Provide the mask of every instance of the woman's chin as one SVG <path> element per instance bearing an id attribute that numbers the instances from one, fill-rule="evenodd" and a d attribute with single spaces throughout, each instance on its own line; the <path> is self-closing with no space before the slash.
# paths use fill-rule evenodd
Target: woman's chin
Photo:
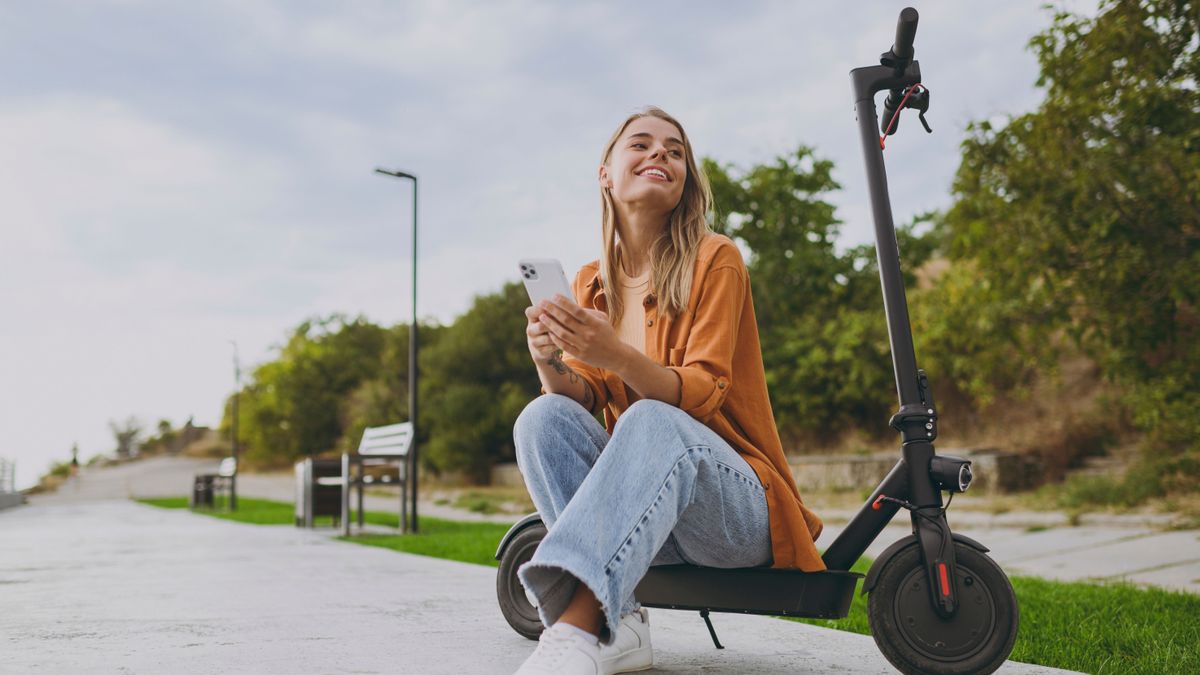
<path id="1" fill-rule="evenodd" d="M 668 194 L 657 186 L 650 186 L 649 190 L 644 188 L 628 192 L 617 197 L 616 201 L 624 204 L 628 209 L 644 212 L 661 212 L 668 215 L 678 204 L 681 196 Z"/>

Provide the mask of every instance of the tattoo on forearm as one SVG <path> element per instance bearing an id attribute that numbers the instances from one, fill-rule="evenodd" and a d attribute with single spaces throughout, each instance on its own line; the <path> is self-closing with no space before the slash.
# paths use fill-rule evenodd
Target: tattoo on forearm
<path id="1" fill-rule="evenodd" d="M 547 361 L 548 365 L 554 368 L 557 373 L 561 375 L 569 375 L 571 383 L 578 382 L 578 374 L 561 360 L 562 354 L 562 350 L 557 350 Z"/>
<path id="2" fill-rule="evenodd" d="M 562 350 L 558 350 L 546 361 L 558 374 L 567 376 L 572 384 L 581 382 L 581 378 L 576 371 L 568 366 L 561 360 Z M 583 405 L 587 410 L 591 411 L 595 401 L 591 386 L 583 381 L 584 391 L 584 398 Z"/>
<path id="3" fill-rule="evenodd" d="M 584 399 L 583 406 L 590 412 L 592 411 L 595 402 L 591 386 L 584 382 Z"/>

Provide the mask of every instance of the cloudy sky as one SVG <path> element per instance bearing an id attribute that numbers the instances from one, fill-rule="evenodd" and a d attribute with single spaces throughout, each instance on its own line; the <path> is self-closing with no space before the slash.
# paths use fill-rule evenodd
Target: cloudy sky
<path id="1" fill-rule="evenodd" d="M 372 174 L 376 166 L 403 168 L 421 176 L 418 314 L 447 323 L 468 307 L 474 295 L 499 289 L 521 257 L 559 257 L 569 273 L 598 254 L 599 226 L 595 173 L 602 144 L 627 113 L 648 103 L 662 106 L 684 122 L 698 153 L 741 166 L 768 160 L 803 143 L 835 162 L 843 246 L 869 241 L 872 233 L 847 72 L 874 63 L 893 38 L 898 2 L 815 3 L 783 2 L 359 2 L 98 0 L 0 3 L 0 456 L 18 461 L 18 486 L 30 484 L 77 441 L 83 460 L 114 447 L 107 421 L 135 415 L 149 425 L 161 418 L 215 425 L 233 382 L 230 340 L 236 340 L 247 368 L 270 357 L 289 329 L 307 317 L 341 311 L 392 324 L 411 313 L 409 192 L 407 185 Z M 945 204 L 966 123 L 1031 110 L 1041 98 L 1028 39 L 1051 21 L 1040 0 L 948 1 L 923 3 L 915 50 L 933 99 L 928 137 L 913 117 L 886 150 L 896 221 Z M 1094 2 L 1077 0 L 1064 7 L 1093 14 Z"/>

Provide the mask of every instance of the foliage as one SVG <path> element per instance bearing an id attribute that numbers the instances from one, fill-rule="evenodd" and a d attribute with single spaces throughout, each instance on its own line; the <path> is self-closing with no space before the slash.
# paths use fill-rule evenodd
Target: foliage
<path id="1" fill-rule="evenodd" d="M 978 266 L 984 307 L 1001 308 L 1003 336 L 1031 351 L 1062 330 L 1101 365 L 1106 376 L 1125 385 L 1135 421 L 1152 435 L 1154 452 L 1167 456 L 1196 452 L 1200 444 L 1200 209 L 1200 51 L 1197 40 L 1200 18 L 1194 3 L 1165 0 L 1105 1 L 1095 19 L 1057 13 L 1051 26 L 1030 41 L 1042 67 L 1039 83 L 1047 95 L 1037 111 L 1011 118 L 1002 127 L 985 121 L 971 125 L 953 190 L 957 201 L 945 218 L 953 257 Z M 999 298 L 1011 298 L 1017 305 L 1004 310 Z"/>
<path id="2" fill-rule="evenodd" d="M 160 419 L 155 426 L 155 434 L 146 438 L 141 444 L 139 454 L 151 454 L 160 453 L 171 449 L 175 442 L 179 437 L 179 432 L 173 428 L 171 422 L 167 419 Z"/>
<path id="3" fill-rule="evenodd" d="M 307 321 L 297 327 L 277 358 L 256 368 L 240 399 L 240 434 L 247 460 L 260 464 L 279 464 L 308 455 L 356 449 L 364 427 L 408 421 L 408 366 L 409 326 L 401 325 L 386 329 L 359 318 L 351 321 L 335 315 L 322 321 Z M 524 308 L 529 303 L 521 284 L 509 283 L 498 293 L 477 297 L 473 307 L 450 326 L 419 325 L 420 399 L 417 452 L 424 466 L 439 471 L 462 471 L 477 481 L 485 481 L 493 463 L 514 458 L 511 429 L 522 408 L 540 392 L 524 339 Z"/>
<path id="4" fill-rule="evenodd" d="M 131 416 L 123 422 L 110 421 L 109 425 L 116 443 L 115 453 L 118 458 L 129 458 L 137 453 L 144 430 L 139 420 L 135 416 Z"/>
<path id="5" fill-rule="evenodd" d="M 411 324 L 398 324 L 386 330 L 379 361 L 370 378 L 364 380 L 343 399 L 339 414 L 342 424 L 343 434 L 336 447 L 338 451 L 351 451 L 357 448 L 365 428 L 409 421 L 409 347 Z M 427 366 L 430 348 L 439 341 L 446 328 L 435 324 L 418 324 L 418 346 L 420 365 L 418 371 L 419 381 L 430 377 Z M 423 447 L 429 436 L 425 423 L 418 427 L 418 443 Z M 419 413 L 424 421 L 431 412 L 423 405 Z"/>
<path id="6" fill-rule="evenodd" d="M 251 462 L 274 463 L 329 451 L 344 433 L 339 415 L 343 399 L 366 379 L 377 374 L 385 336 L 383 329 L 360 318 L 349 320 L 337 315 L 321 320 L 304 322 L 295 329 L 276 360 L 265 363 L 254 370 L 251 384 L 246 386 L 239 401 L 239 435 L 246 451 L 244 456 Z"/>
<path id="7" fill-rule="evenodd" d="M 525 309 L 530 302 L 521 283 L 512 282 L 505 285 L 499 293 L 477 297 L 471 309 L 454 322 L 422 359 L 423 374 L 421 419 L 429 434 L 425 458 L 438 471 L 461 470 L 480 483 L 486 481 L 492 463 L 515 460 L 512 431 L 516 418 L 528 402 L 540 394 L 540 386 L 525 340 Z"/>
<path id="8" fill-rule="evenodd" d="M 859 426 L 878 432 L 896 404 L 885 317 L 881 305 L 877 267 L 873 246 L 859 246 L 839 255 L 834 246 L 839 222 L 823 196 L 839 186 L 832 180 L 832 162 L 815 158 L 812 149 L 802 146 L 793 153 L 743 171 L 707 160 L 705 165 L 719 210 L 713 228 L 734 238 L 751 251 L 748 262 L 768 384 L 776 420 L 786 441 L 815 436 L 826 440 L 848 427 Z M 916 280 L 912 273 L 934 253 L 935 231 L 913 234 L 930 215 L 919 217 L 897 232 L 898 245 L 905 254 L 905 280 L 908 287 Z"/>

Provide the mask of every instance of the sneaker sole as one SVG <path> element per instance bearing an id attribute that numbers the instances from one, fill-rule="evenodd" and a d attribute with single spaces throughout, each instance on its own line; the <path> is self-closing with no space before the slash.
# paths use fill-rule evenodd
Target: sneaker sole
<path id="1" fill-rule="evenodd" d="M 653 658 L 652 647 L 642 647 L 625 653 L 614 659 L 601 663 L 603 672 L 610 675 L 647 670 L 653 667 Z"/>

